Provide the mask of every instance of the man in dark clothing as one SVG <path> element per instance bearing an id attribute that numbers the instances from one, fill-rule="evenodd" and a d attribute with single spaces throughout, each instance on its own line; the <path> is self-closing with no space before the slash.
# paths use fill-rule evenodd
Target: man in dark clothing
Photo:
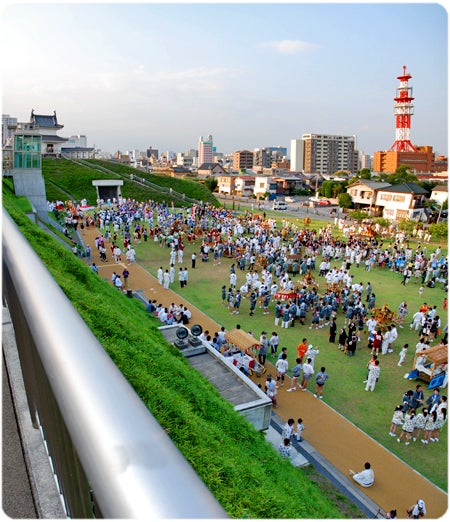
<path id="1" fill-rule="evenodd" d="M 416 410 L 424 405 L 424 395 L 421 384 L 418 384 L 415 391 L 414 392 L 412 400 L 411 408 Z"/>

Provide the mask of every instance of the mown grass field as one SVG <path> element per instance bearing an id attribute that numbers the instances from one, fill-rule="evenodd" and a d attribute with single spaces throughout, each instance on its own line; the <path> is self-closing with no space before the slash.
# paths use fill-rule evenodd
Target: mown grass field
<path id="1" fill-rule="evenodd" d="M 198 257 L 196 270 L 190 269 L 190 256 L 195 249 L 198 255 L 201 240 L 191 244 L 186 243 L 183 265 L 189 268 L 189 284 L 181 291 L 176 278 L 173 289 L 183 295 L 183 299 L 189 301 L 227 329 L 234 328 L 238 322 L 245 331 L 253 331 L 257 338 L 263 330 L 269 332 L 276 330 L 280 337 L 280 346 L 288 346 L 288 359 L 291 367 L 295 364 L 296 348 L 303 337 L 321 350 L 316 357 L 315 367 L 325 366 L 330 377 L 325 389 L 324 400 L 349 420 L 434 483 L 447 491 L 447 428 L 443 428 L 440 443 L 425 446 L 418 441 L 408 446 L 398 443 L 388 433 L 394 407 L 401 402 L 404 391 L 414 388 L 419 381 L 408 381 L 403 377 L 412 367 L 418 335 L 409 329 L 407 321 L 403 329 L 398 329 L 399 337 L 395 344 L 395 351 L 381 358 L 381 377 L 374 393 L 365 392 L 363 381 L 366 376 L 366 365 L 370 358 L 370 352 L 367 346 L 367 334 L 362 336 L 354 358 L 347 357 L 333 345 L 328 342 L 328 328 L 309 330 L 310 318 L 308 313 L 306 326 L 302 326 L 297 322 L 296 326 L 286 330 L 274 326 L 274 301 L 269 305 L 270 315 L 264 316 L 258 306 L 253 317 L 248 316 L 248 300 L 242 300 L 240 315 L 230 315 L 226 307 L 221 305 L 221 287 L 229 284 L 229 268 L 234 260 L 223 258 L 221 265 L 214 267 L 212 259 L 207 263 L 202 263 Z M 446 293 L 442 288 L 426 289 L 422 300 L 417 289 L 421 285 L 411 282 L 405 287 L 400 284 L 403 276 L 385 269 L 375 269 L 368 273 L 361 265 L 360 269 L 353 266 L 350 271 L 355 282 L 372 283 L 377 299 L 377 306 L 387 305 L 395 311 L 402 300 L 406 300 L 410 311 L 409 320 L 424 300 L 431 305 L 436 304 L 444 326 L 447 321 L 446 313 L 441 306 Z M 137 260 L 155 276 L 158 267 L 169 268 L 169 249 L 149 240 L 136 245 Z M 403 367 L 397 367 L 399 358 L 398 353 L 406 342 L 410 347 Z M 245 280 L 245 273 L 237 270 L 238 288 Z M 338 331 L 345 321 L 340 311 L 337 319 Z M 324 222 L 314 220 L 310 226 L 316 228 L 324 227 Z M 431 393 L 423 382 L 426 398 Z M 428 251 L 435 249 L 437 244 L 428 245 Z"/>

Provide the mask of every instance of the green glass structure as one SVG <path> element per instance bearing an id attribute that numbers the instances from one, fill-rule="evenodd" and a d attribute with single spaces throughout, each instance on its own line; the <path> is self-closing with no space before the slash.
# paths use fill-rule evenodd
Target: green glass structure
<path id="1" fill-rule="evenodd" d="M 19 134 L 14 136 L 14 169 L 41 169 L 41 135 L 33 135 Z"/>

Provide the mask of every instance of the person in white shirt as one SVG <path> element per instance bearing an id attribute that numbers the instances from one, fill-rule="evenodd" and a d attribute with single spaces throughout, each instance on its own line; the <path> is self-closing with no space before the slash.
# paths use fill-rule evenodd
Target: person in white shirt
<path id="1" fill-rule="evenodd" d="M 374 473 L 369 462 L 366 462 L 365 465 L 364 470 L 358 473 L 353 472 L 355 471 L 349 470 L 350 477 L 352 475 L 353 480 L 363 487 L 371 487 L 374 483 Z"/>
<path id="2" fill-rule="evenodd" d="M 423 500 L 419 499 L 415 505 L 410 506 L 407 510 L 408 518 L 412 518 L 416 519 L 424 517 L 426 514 L 426 510 L 425 503 Z"/>
<path id="3" fill-rule="evenodd" d="M 303 376 L 302 381 L 300 387 L 303 391 L 307 391 L 307 386 L 310 379 L 313 374 L 314 376 L 314 369 L 311 363 L 311 358 L 307 358 L 307 362 L 303 366 Z"/>
<path id="4" fill-rule="evenodd" d="M 379 362 L 380 361 L 376 360 L 369 366 L 369 372 L 365 389 L 366 391 L 370 391 L 369 390 L 373 392 L 377 381 L 380 375 L 380 371 Z"/>
<path id="5" fill-rule="evenodd" d="M 415 330 L 417 331 L 424 321 L 424 314 L 420 311 L 419 311 L 414 314 L 412 322 L 410 326 L 410 328 Z"/>
<path id="6" fill-rule="evenodd" d="M 284 386 L 285 375 L 288 369 L 288 363 L 287 356 L 285 353 L 281 355 L 281 357 L 276 361 L 275 365 L 277 372 L 276 380 L 277 382 L 281 381 L 281 386 Z"/>

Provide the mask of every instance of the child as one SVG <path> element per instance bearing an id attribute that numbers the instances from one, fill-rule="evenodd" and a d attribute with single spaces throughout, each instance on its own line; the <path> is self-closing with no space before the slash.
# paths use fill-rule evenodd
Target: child
<path id="1" fill-rule="evenodd" d="M 271 348 L 271 353 L 272 355 L 276 355 L 277 354 L 277 350 L 279 343 L 279 338 L 276 332 L 272 332 L 272 334 L 270 340 L 269 339 L 269 344 Z"/>
<path id="2" fill-rule="evenodd" d="M 305 428 L 303 424 L 303 422 L 302 418 L 299 418 L 297 422 L 297 426 L 295 434 L 296 439 L 298 442 L 302 442 L 304 440 L 302 436 L 302 433 Z"/>
<path id="3" fill-rule="evenodd" d="M 290 418 L 286 423 L 284 426 L 282 433 L 282 439 L 286 439 L 286 438 L 290 440 L 293 434 L 294 424 L 295 423 L 294 419 Z"/>
<path id="4" fill-rule="evenodd" d="M 432 433 L 430 439 L 433 442 L 439 442 L 439 432 L 440 430 L 444 425 L 447 419 L 447 409 L 444 407 L 437 412 L 437 416 L 433 432 Z"/>
<path id="5" fill-rule="evenodd" d="M 413 409 L 410 413 L 405 415 L 405 421 L 402 427 L 402 431 L 398 439 L 397 437 L 397 442 L 401 442 L 402 438 L 406 433 L 406 440 L 405 445 L 409 445 L 410 444 L 410 440 L 415 427 L 415 412 Z"/>
<path id="6" fill-rule="evenodd" d="M 396 434 L 397 427 L 402 425 L 404 421 L 403 406 L 398 404 L 395 408 L 392 419 L 391 424 L 389 435 L 395 438 Z"/>
<path id="7" fill-rule="evenodd" d="M 344 351 L 347 339 L 347 333 L 345 329 L 343 328 L 341 328 L 339 334 L 338 344 L 338 348 L 342 351 Z"/>
<path id="8" fill-rule="evenodd" d="M 282 442 L 279 447 L 279 452 L 282 457 L 288 459 L 291 457 L 291 450 L 290 439 L 286 438 L 282 441 Z"/>
<path id="9" fill-rule="evenodd" d="M 400 360 L 399 358 L 398 366 L 401 366 L 403 363 L 406 357 L 406 355 L 408 348 L 409 345 L 406 343 L 403 347 L 399 354 Z"/>
<path id="10" fill-rule="evenodd" d="M 424 288 L 422 285 L 419 289 L 419 296 L 422 298 L 424 292 Z"/>
<path id="11" fill-rule="evenodd" d="M 287 373 L 288 367 L 287 354 L 283 353 L 281 357 L 277 361 L 275 365 L 275 366 L 277 370 L 277 375 L 276 379 L 278 383 L 281 379 L 281 386 L 284 386 L 284 382 L 286 371 Z"/>
<path id="12" fill-rule="evenodd" d="M 291 385 L 287 392 L 290 392 L 296 390 L 299 376 L 302 369 L 301 358 L 297 357 L 296 360 L 296 366 L 294 366 L 292 370 L 293 376 L 291 381 Z"/>
<path id="13" fill-rule="evenodd" d="M 421 413 L 420 413 L 416 416 L 415 427 L 413 434 L 413 441 L 416 441 L 419 436 L 424 429 L 427 421 L 428 414 L 428 410 L 427 408 L 423 408 Z"/>
<path id="14" fill-rule="evenodd" d="M 223 285 L 221 289 L 222 305 L 223 306 L 225 306 L 226 302 L 227 293 L 225 284 Z"/>
<path id="15" fill-rule="evenodd" d="M 272 400 L 273 407 L 276 408 L 278 407 L 277 402 L 277 392 L 275 383 L 273 380 L 271 374 L 267 375 L 267 379 L 265 384 L 265 388 L 267 396 Z"/>
<path id="16" fill-rule="evenodd" d="M 435 429 L 435 425 L 437 418 L 437 412 L 435 409 L 434 411 L 430 413 L 427 417 L 426 422 L 424 427 L 425 433 L 424 438 L 420 440 L 423 443 L 428 445 L 431 435 Z"/>

